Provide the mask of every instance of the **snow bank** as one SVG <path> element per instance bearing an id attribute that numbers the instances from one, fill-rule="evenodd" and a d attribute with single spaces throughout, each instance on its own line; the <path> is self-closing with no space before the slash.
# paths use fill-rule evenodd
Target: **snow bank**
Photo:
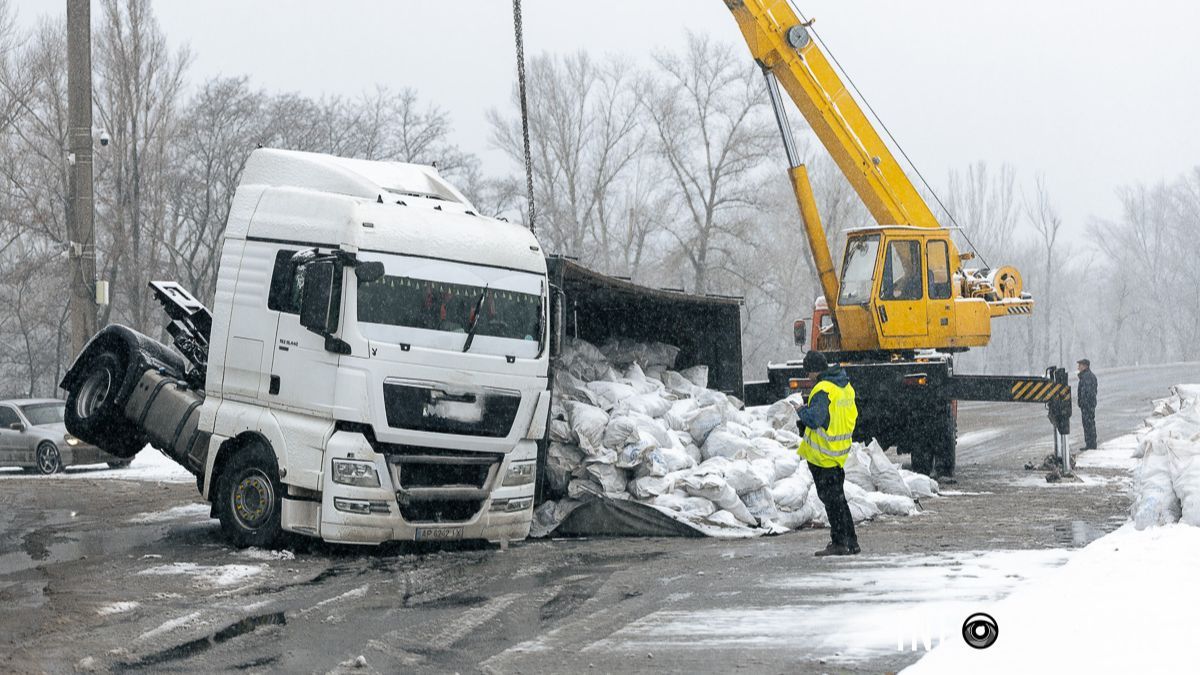
<path id="1" fill-rule="evenodd" d="M 1200 385 L 1180 385 L 1173 386 L 1169 397 L 1155 401 L 1153 415 L 1145 421 L 1147 428 L 1139 434 L 1139 443 L 1134 456 L 1139 460 L 1134 475 L 1134 500 L 1131 510 L 1134 524 L 1138 529 L 1180 522 L 1200 527 Z"/>
<path id="2" fill-rule="evenodd" d="M 137 574 L 157 576 L 184 575 L 192 577 L 198 585 L 213 587 L 225 587 L 238 584 L 262 573 L 266 568 L 261 565 L 253 565 L 233 564 L 214 566 L 207 566 L 189 562 L 177 562 L 170 564 L 156 566 L 142 570 Z"/>
<path id="3" fill-rule="evenodd" d="M 977 608 L 995 618 L 999 629 L 996 643 L 984 650 L 972 649 L 956 634 L 905 671 L 906 675 L 981 673 L 1089 672 L 1154 673 L 1189 672 L 1193 661 L 1194 622 L 1191 617 L 1192 609 L 1200 604 L 1200 584 L 1188 582 L 1195 577 L 1195 561 L 1200 559 L 1200 529 L 1176 524 L 1140 531 L 1130 523 L 1077 552 L 1064 566 L 1036 578 L 996 604 Z"/>
<path id="4" fill-rule="evenodd" d="M 600 347 L 579 339 L 566 339 L 555 371 L 547 478 L 550 499 L 536 510 L 531 535 L 537 537 L 550 535 L 580 504 L 599 499 L 635 501 L 712 536 L 750 536 L 828 522 L 808 469 L 796 452 L 800 437 L 793 408 L 787 401 L 747 409 L 739 399 L 708 388 L 708 370 L 703 366 L 674 371 L 678 348 L 668 345 L 616 339 Z M 911 515 L 919 511 L 915 499 L 937 493 L 936 481 L 895 467 L 876 443 L 855 444 L 847 468 L 846 496 L 856 520 L 872 519 L 880 514 Z"/>

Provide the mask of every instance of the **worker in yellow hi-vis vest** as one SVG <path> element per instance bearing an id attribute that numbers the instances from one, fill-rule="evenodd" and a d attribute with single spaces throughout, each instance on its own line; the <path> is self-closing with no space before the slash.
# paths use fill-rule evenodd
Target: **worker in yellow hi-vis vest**
<path id="1" fill-rule="evenodd" d="M 853 432 L 858 417 L 854 390 L 844 369 L 838 364 L 829 364 L 821 353 L 809 350 L 801 364 L 809 378 L 817 380 L 804 406 L 796 405 L 799 424 L 805 429 L 797 453 L 807 461 L 815 483 L 817 494 L 825 507 L 830 525 L 831 543 L 823 550 L 816 552 L 815 556 L 852 555 L 860 552 L 852 516 L 844 494 L 844 466 L 850 450 Z"/>

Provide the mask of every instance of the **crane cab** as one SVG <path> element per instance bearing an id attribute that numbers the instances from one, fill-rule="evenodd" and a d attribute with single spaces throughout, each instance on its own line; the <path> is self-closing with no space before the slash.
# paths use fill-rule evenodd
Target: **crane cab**
<path id="1" fill-rule="evenodd" d="M 947 230 L 905 226 L 882 226 L 852 230 L 847 237 L 836 302 L 831 303 L 837 331 L 821 331 L 816 348 L 844 352 L 889 352 L 931 348 L 955 351 L 987 344 L 990 337 L 990 310 L 987 300 L 968 292 L 966 281 L 973 273 L 963 271 L 959 254 Z M 821 326 L 821 317 L 814 316 L 814 326 Z"/>

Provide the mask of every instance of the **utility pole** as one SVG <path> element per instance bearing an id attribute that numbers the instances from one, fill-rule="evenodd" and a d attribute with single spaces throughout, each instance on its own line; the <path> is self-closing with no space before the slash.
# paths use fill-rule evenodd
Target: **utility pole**
<path id="1" fill-rule="evenodd" d="M 88 339 L 97 331 L 97 316 L 95 294 L 96 270 L 94 234 L 91 37 L 90 0 L 67 0 L 68 66 L 69 157 L 70 161 L 67 214 L 68 255 L 71 277 L 69 303 L 72 355 L 79 353 Z"/>

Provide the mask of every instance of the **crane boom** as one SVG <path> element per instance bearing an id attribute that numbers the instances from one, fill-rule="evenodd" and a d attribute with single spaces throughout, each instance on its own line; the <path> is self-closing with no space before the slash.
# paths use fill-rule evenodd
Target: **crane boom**
<path id="1" fill-rule="evenodd" d="M 934 215 L 825 56 L 816 46 L 807 28 L 786 0 L 725 0 L 737 23 L 755 59 L 780 82 L 879 225 L 901 225 L 928 228 L 941 228 Z"/>

